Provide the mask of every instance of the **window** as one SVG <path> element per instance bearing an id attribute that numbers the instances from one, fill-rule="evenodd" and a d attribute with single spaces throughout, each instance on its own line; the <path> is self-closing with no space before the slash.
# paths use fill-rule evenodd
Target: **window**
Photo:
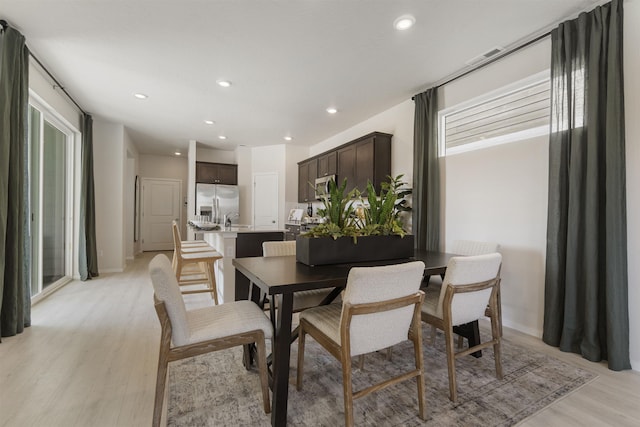
<path id="1" fill-rule="evenodd" d="M 441 156 L 449 155 L 548 134 L 550 119 L 550 83 L 549 70 L 483 96 L 441 111 L 439 128 Z"/>
<path id="2" fill-rule="evenodd" d="M 30 209 L 30 235 L 32 258 L 32 269 L 30 277 L 31 293 L 34 301 L 63 284 L 69 281 L 72 275 L 73 203 L 73 174 L 74 142 L 77 133 L 58 116 L 53 110 L 32 94 L 29 104 L 29 147 L 30 163 L 29 167 Z"/>

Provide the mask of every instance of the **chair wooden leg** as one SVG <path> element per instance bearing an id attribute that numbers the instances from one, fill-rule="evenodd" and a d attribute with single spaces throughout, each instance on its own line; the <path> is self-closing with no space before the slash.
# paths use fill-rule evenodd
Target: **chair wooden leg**
<path id="1" fill-rule="evenodd" d="M 464 344 L 464 337 L 462 335 L 458 335 L 457 340 L 457 347 L 458 349 L 462 349 Z"/>
<path id="2" fill-rule="evenodd" d="M 167 380 L 169 357 L 171 335 L 171 331 L 164 327 L 162 329 L 160 344 L 157 373 L 152 426 L 156 427 L 160 426 L 163 410 L 164 397 Z"/>
<path id="3" fill-rule="evenodd" d="M 358 368 L 359 370 L 363 370 L 364 368 L 364 354 L 358 356 Z"/>
<path id="4" fill-rule="evenodd" d="M 413 333 L 414 337 L 413 337 L 415 361 L 416 367 L 420 373 L 416 378 L 418 391 L 419 415 L 422 420 L 426 420 L 425 392 L 424 373 L 424 359 L 422 349 L 422 339 L 421 328 L 419 325 L 416 329 L 416 333 Z"/>
<path id="5" fill-rule="evenodd" d="M 300 391 L 302 388 L 303 373 L 304 365 L 304 358 L 305 340 L 306 332 L 301 322 L 300 326 L 298 338 L 298 355 L 297 368 L 296 389 Z"/>
<path id="6" fill-rule="evenodd" d="M 390 348 L 387 348 L 387 361 L 392 361 L 392 347 L 388 347 Z"/>
<path id="7" fill-rule="evenodd" d="M 456 374 L 455 369 L 455 357 L 454 342 L 453 331 L 450 326 L 445 328 L 445 343 L 447 359 L 448 371 L 449 377 L 450 399 L 453 403 L 457 402 Z"/>
<path id="8" fill-rule="evenodd" d="M 434 346 L 435 346 L 436 332 L 436 327 L 432 325 L 431 326 L 431 345 Z"/>
<path id="9" fill-rule="evenodd" d="M 265 339 L 262 333 L 260 338 L 256 340 L 257 352 L 257 360 L 261 385 L 263 401 L 264 413 L 271 413 L 267 369 L 266 352 Z"/>
<path id="10" fill-rule="evenodd" d="M 501 380 L 503 379 L 502 367 L 501 362 L 501 331 L 499 319 L 497 315 L 491 316 L 492 338 L 497 342 L 493 345 L 496 373 L 496 377 Z"/>
<path id="11" fill-rule="evenodd" d="M 351 358 L 346 356 L 343 351 L 341 359 L 343 375 L 343 380 L 345 415 L 345 427 L 351 427 L 354 425 L 353 404 L 352 376 L 351 363 Z"/>
<path id="12" fill-rule="evenodd" d="M 208 278 L 208 283 L 210 287 L 212 298 L 214 300 L 214 304 L 217 305 L 219 304 L 218 298 L 217 287 L 215 272 L 215 261 L 213 262 L 209 262 L 205 263 L 206 265 L 206 270 Z"/>

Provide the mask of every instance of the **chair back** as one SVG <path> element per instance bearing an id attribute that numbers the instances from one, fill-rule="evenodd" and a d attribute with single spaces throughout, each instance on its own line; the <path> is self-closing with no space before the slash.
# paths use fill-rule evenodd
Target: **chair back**
<path id="1" fill-rule="evenodd" d="M 416 295 L 419 291 L 425 267 L 424 263 L 420 261 L 392 265 L 375 267 L 355 267 L 350 270 L 344 292 L 341 325 L 346 321 L 346 306 L 385 302 L 408 296 Z M 415 304 L 368 314 L 355 315 L 350 319 L 349 332 L 352 356 L 363 354 L 389 347 L 407 339 L 409 328 L 413 320 L 414 313 L 418 313 L 420 301 L 417 306 Z"/>
<path id="2" fill-rule="evenodd" d="M 453 242 L 452 252 L 451 252 L 455 254 L 469 256 L 486 254 L 499 252 L 500 245 L 494 242 L 486 242 L 466 240 L 457 240 Z"/>
<path id="3" fill-rule="evenodd" d="M 263 244 L 263 256 L 266 257 L 281 256 L 285 256 L 296 255 L 296 241 L 264 241 Z"/>
<path id="4" fill-rule="evenodd" d="M 444 310 L 445 295 L 449 286 L 459 287 L 493 280 L 492 284 L 483 289 L 469 292 L 454 293 L 451 303 L 451 310 L 452 322 L 454 326 L 474 321 L 482 317 L 489 302 L 490 297 L 497 287 L 502 258 L 501 254 L 497 253 L 461 257 L 453 257 L 449 261 L 440 294 L 437 308 L 436 315 L 442 318 Z"/>
<path id="5" fill-rule="evenodd" d="M 174 245 L 174 249 L 178 252 L 181 248 L 181 237 L 178 224 L 174 219 L 172 222 L 172 228 Z"/>
<path id="6" fill-rule="evenodd" d="M 190 333 L 189 332 L 186 307 L 174 272 L 172 268 L 171 261 L 163 254 L 157 254 L 151 261 L 149 265 L 149 271 L 151 280 L 156 298 L 164 303 L 172 328 L 172 340 L 175 346 L 184 345 L 188 343 Z"/>

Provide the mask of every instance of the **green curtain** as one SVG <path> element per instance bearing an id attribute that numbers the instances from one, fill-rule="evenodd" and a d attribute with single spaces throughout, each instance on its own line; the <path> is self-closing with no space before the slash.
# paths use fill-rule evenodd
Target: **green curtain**
<path id="1" fill-rule="evenodd" d="M 416 249 L 439 251 L 440 247 L 440 179 L 437 132 L 438 124 L 438 103 L 437 94 L 438 88 L 431 88 L 424 92 L 414 96 L 415 107 L 414 126 L 413 205 L 412 231 L 414 235 Z"/>
<path id="2" fill-rule="evenodd" d="M 93 152 L 92 117 L 84 113 L 82 127 L 82 169 L 80 207 L 79 230 L 79 269 L 81 280 L 84 281 L 98 276 L 98 265 L 96 239 L 95 214 L 94 178 L 93 169 Z"/>
<path id="3" fill-rule="evenodd" d="M 30 325 L 29 254 L 27 233 L 28 167 L 27 137 L 28 97 L 28 50 L 25 44 L 25 38 L 17 31 L 9 27 L 5 28 L 0 27 L 0 245 L 3 255 L 0 259 L 0 337 L 12 336 L 22 332 L 25 327 Z"/>
<path id="4" fill-rule="evenodd" d="M 630 369 L 629 342 L 627 263 L 623 67 L 623 18 L 622 1 L 615 0 L 562 25 L 552 31 L 552 110 L 549 155 L 549 190 L 544 323 L 543 341 L 564 351 L 575 352 L 592 361 L 607 360 L 611 370 Z"/>

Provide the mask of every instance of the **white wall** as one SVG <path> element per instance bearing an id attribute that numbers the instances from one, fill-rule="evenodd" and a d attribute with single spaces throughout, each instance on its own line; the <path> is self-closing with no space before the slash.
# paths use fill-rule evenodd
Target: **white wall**
<path id="1" fill-rule="evenodd" d="M 242 146 L 237 148 L 236 153 L 236 157 L 238 161 L 238 182 L 240 205 L 240 222 L 244 224 L 252 224 L 252 173 L 253 151 L 250 147 Z"/>
<path id="2" fill-rule="evenodd" d="M 74 127 L 77 129 L 81 129 L 82 114 L 79 110 L 62 91 L 54 89 L 54 84 L 50 77 L 43 72 L 39 66 L 33 64 L 33 60 L 29 61 L 29 88 L 35 92 L 51 107 Z"/>
<path id="3" fill-rule="evenodd" d="M 636 309 L 640 304 L 640 264 L 637 260 L 640 256 L 640 111 L 640 50 L 637 43 L 640 39 L 640 0 L 624 1 L 624 58 L 626 137 L 627 211 L 628 239 L 628 266 L 630 333 L 630 350 L 632 367 L 636 370 L 640 370 L 640 311 Z"/>
<path id="4" fill-rule="evenodd" d="M 197 161 L 217 163 L 237 164 L 236 154 L 236 150 L 227 150 L 211 149 L 196 147 L 197 156 L 196 157 Z"/>
<path id="5" fill-rule="evenodd" d="M 125 265 L 124 238 L 124 204 L 123 190 L 125 173 L 124 166 L 124 125 L 116 124 L 94 117 L 93 133 L 95 198 L 96 218 L 96 235 L 99 273 L 123 271 Z"/>

